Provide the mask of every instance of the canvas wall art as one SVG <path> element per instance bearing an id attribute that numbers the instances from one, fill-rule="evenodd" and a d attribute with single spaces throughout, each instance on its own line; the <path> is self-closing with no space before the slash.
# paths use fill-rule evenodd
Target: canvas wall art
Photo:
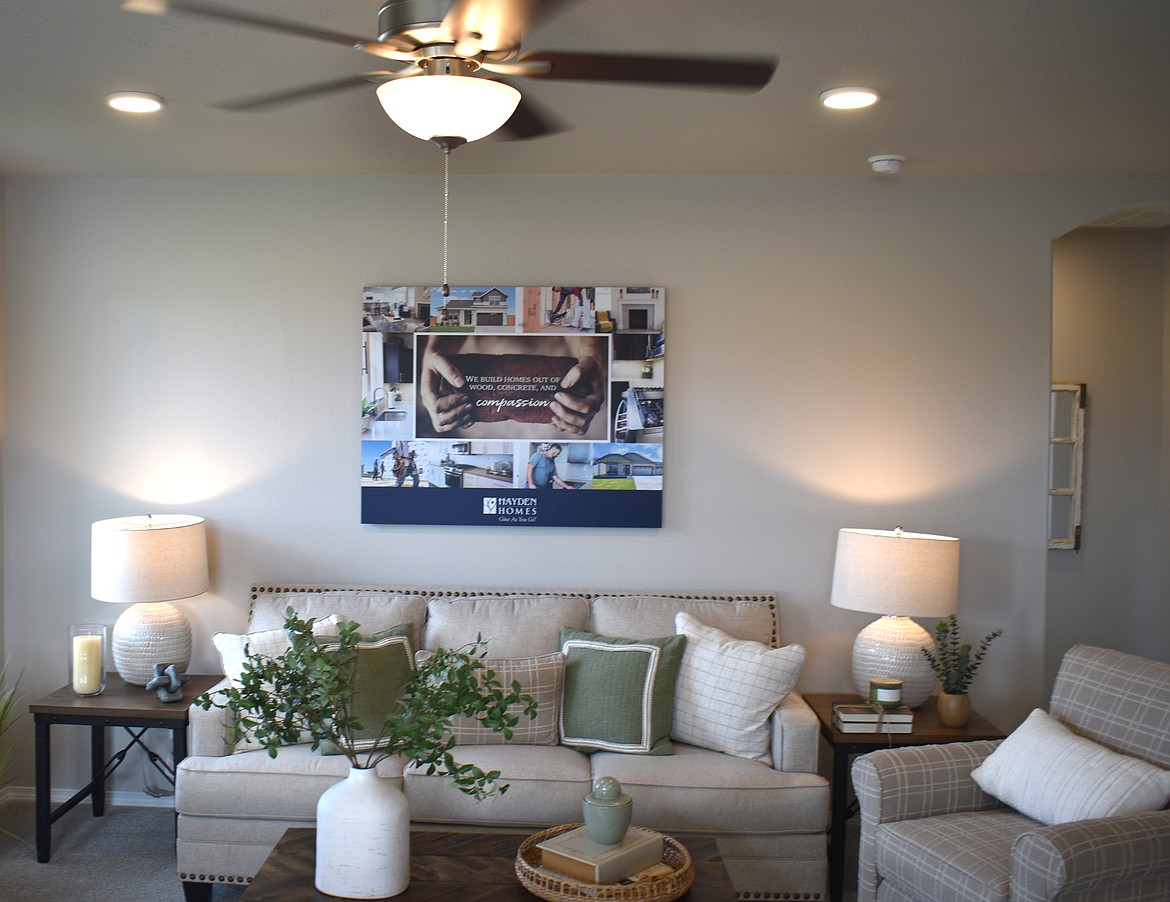
<path id="1" fill-rule="evenodd" d="M 452 287 L 446 297 L 437 286 L 367 286 L 362 290 L 361 517 L 362 523 L 526 526 L 661 527 L 664 470 L 665 382 L 665 300 L 662 288 L 554 286 L 526 287 L 480 286 Z"/>

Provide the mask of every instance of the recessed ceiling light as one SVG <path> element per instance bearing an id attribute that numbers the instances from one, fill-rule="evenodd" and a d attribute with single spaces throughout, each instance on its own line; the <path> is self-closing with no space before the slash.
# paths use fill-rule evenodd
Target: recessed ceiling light
<path id="1" fill-rule="evenodd" d="M 819 97 L 824 106 L 835 109 L 857 109 L 871 106 L 879 100 L 880 95 L 873 89 L 862 87 L 841 87 L 824 91 Z"/>
<path id="2" fill-rule="evenodd" d="M 118 92 L 107 96 L 106 101 L 107 105 L 114 109 L 125 112 L 138 113 L 146 113 L 157 112 L 163 108 L 163 99 L 156 95 L 139 92 Z"/>

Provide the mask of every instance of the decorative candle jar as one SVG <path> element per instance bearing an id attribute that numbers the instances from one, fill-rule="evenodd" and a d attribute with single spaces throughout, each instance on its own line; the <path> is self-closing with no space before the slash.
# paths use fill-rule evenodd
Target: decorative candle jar
<path id="1" fill-rule="evenodd" d="M 107 627 L 103 624 L 88 623 L 71 625 L 69 629 L 68 651 L 69 669 L 69 683 L 74 693 L 79 696 L 94 696 L 99 694 L 105 689 L 105 659 L 107 644 Z"/>
<path id="2" fill-rule="evenodd" d="M 902 703 L 901 695 L 903 686 L 903 680 L 895 678 L 888 678 L 876 677 L 869 680 L 869 704 L 878 705 L 887 709 L 894 709 L 900 707 Z"/>

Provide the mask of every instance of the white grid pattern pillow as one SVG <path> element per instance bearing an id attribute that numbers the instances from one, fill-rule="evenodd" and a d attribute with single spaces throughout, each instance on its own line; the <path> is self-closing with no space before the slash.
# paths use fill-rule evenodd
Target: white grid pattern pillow
<path id="1" fill-rule="evenodd" d="M 805 659 L 805 648 L 795 644 L 775 649 L 758 642 L 736 639 L 713 627 L 709 627 L 685 612 L 676 614 L 675 629 L 687 639 L 676 685 L 672 737 L 685 743 L 771 764 L 769 718 L 796 683 Z"/>
<path id="2" fill-rule="evenodd" d="M 1048 825 L 1163 809 L 1170 800 L 1170 772 L 1147 762 L 1115 752 L 1073 732 L 1041 709 L 1036 709 L 970 776 L 982 789 L 1019 812 Z"/>

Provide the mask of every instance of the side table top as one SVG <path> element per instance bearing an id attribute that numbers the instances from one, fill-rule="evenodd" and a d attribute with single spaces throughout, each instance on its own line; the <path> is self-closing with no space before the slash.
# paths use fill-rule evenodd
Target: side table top
<path id="1" fill-rule="evenodd" d="M 68 684 L 29 704 L 29 711 L 35 715 L 103 715 L 113 717 L 136 717 L 144 715 L 163 720 L 186 720 L 189 706 L 194 698 L 216 685 L 223 677 L 218 675 L 188 674 L 187 682 L 183 686 L 183 698 L 174 702 L 161 702 L 155 691 L 126 683 L 116 672 L 106 674 L 106 688 L 101 694 L 93 696 L 76 696 Z"/>
<path id="2" fill-rule="evenodd" d="M 853 693 L 801 693 L 803 697 L 817 716 L 822 734 L 832 745 L 886 747 L 936 744 L 966 741 L 1003 739 L 1007 734 L 972 709 L 968 724 L 963 727 L 945 727 L 938 721 L 936 697 L 932 696 L 914 711 L 913 728 L 911 733 L 843 733 L 833 725 L 833 703 L 862 704 L 866 702 Z"/>

